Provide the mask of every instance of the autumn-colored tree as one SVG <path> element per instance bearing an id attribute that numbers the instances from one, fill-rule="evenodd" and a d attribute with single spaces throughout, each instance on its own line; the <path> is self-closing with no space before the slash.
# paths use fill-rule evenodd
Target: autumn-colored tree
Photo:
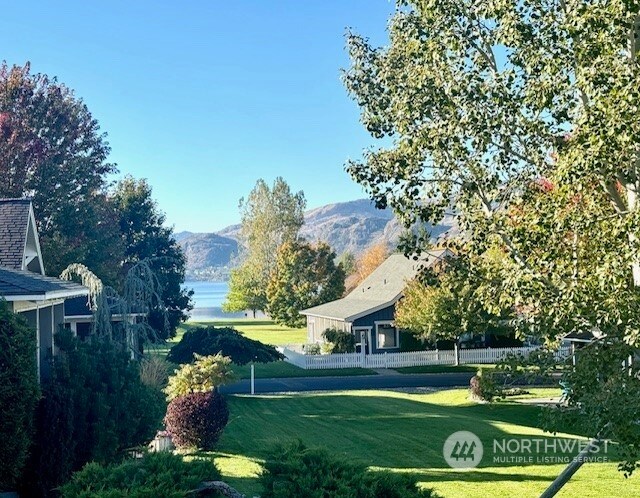
<path id="1" fill-rule="evenodd" d="M 388 246 L 382 242 L 371 246 L 361 255 L 356 259 L 354 272 L 349 275 L 345 283 L 347 293 L 356 287 L 388 258 L 389 254 Z"/>
<path id="2" fill-rule="evenodd" d="M 27 196 L 32 198 L 47 273 L 55 276 L 71 263 L 80 262 L 92 267 L 97 274 L 110 283 L 114 283 L 119 269 L 112 262 L 121 260 L 121 247 L 115 213 L 106 201 L 107 176 L 116 172 L 116 166 L 106 161 L 110 150 L 105 136 L 84 103 L 65 85 L 43 74 L 32 74 L 28 63 L 23 66 L 10 66 L 4 63 L 0 66 L 0 196 L 14 198 Z"/>
<path id="3" fill-rule="evenodd" d="M 459 250 L 456 256 L 447 258 L 446 262 L 426 271 L 420 277 L 409 282 L 404 291 L 403 299 L 397 303 L 395 318 L 397 325 L 424 340 L 434 343 L 439 340 L 457 340 L 465 334 L 477 335 L 484 334 L 505 335 L 514 332 L 512 322 L 515 315 L 515 311 L 512 299 L 501 297 L 502 289 L 500 279 L 493 271 L 496 265 L 506 270 L 505 256 L 499 249 L 493 248 L 480 256 Z"/>

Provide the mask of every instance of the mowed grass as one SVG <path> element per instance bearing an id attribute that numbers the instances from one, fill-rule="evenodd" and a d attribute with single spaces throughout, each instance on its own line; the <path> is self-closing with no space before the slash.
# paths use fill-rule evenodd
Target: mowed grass
<path id="1" fill-rule="evenodd" d="M 188 322 L 182 327 L 205 326 L 212 325 L 216 327 L 233 327 L 247 337 L 264 343 L 276 346 L 282 346 L 292 344 L 303 344 L 307 342 L 307 335 L 306 328 L 290 328 L 279 325 L 270 320 L 237 319 L 237 320 L 216 321 L 204 322 Z"/>
<path id="2" fill-rule="evenodd" d="M 171 347 L 179 342 L 186 331 L 193 328 L 212 325 L 216 327 L 233 327 L 247 337 L 273 346 L 292 344 L 301 344 L 306 342 L 306 329 L 297 329 L 282 327 L 268 320 L 237 319 L 239 320 L 200 322 L 189 322 L 180 326 L 175 337 L 163 345 L 150 349 L 150 353 L 166 356 Z M 377 374 L 373 370 L 361 368 L 314 370 L 305 370 L 284 361 L 279 361 L 266 364 L 256 363 L 255 368 L 256 378 L 276 378 L 311 377 L 371 375 Z M 250 365 L 233 365 L 233 371 L 239 379 L 250 379 Z"/>
<path id="3" fill-rule="evenodd" d="M 552 437 L 539 429 L 540 407 L 508 402 L 484 405 L 468 402 L 466 390 L 458 389 L 425 394 L 407 394 L 389 391 L 357 391 L 287 395 L 229 396 L 230 420 L 214 456 L 225 480 L 248 496 L 260 495 L 261 490 L 256 477 L 267 452 L 273 445 L 299 439 L 309 445 L 326 447 L 332 452 L 354 461 L 361 462 L 373 468 L 414 474 L 423 486 L 432 487 L 443 497 L 484 497 L 538 496 L 563 469 L 564 464 L 502 464 L 493 462 L 492 443 L 494 438 L 530 437 L 547 438 Z M 628 498 L 640 496 L 640 483 L 636 476 L 626 480 L 617 472 L 615 463 L 587 463 L 558 496 L 562 498 L 598 498 L 606 496 Z M 484 442 L 485 456 L 478 468 L 464 471 L 451 469 L 442 456 L 443 443 L 450 434 L 461 430 L 473 431 Z M 558 395 L 557 389 L 534 390 L 534 396 Z"/>
<path id="4" fill-rule="evenodd" d="M 185 332 L 193 328 L 209 326 L 222 327 L 233 327 L 248 338 L 262 342 L 262 343 L 277 346 L 282 346 L 290 344 L 302 344 L 306 343 L 306 328 L 293 328 L 283 327 L 270 320 L 236 319 L 238 320 L 195 322 L 190 321 L 179 326 L 175 337 L 171 339 L 164 344 L 150 348 L 150 353 L 166 356 L 171 347 L 180 341 Z"/>

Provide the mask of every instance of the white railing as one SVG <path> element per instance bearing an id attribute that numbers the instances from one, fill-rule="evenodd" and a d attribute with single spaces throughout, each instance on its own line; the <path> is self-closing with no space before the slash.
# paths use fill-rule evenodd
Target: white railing
<path id="1" fill-rule="evenodd" d="M 448 350 L 436 350 L 409 352 L 398 352 L 367 355 L 355 353 L 312 355 L 305 355 L 284 346 L 278 349 L 285 355 L 286 361 L 304 369 L 327 369 L 354 368 L 358 367 L 375 369 L 384 368 L 397 368 L 413 366 L 435 365 L 480 364 L 494 363 L 502 359 L 508 354 L 520 354 L 526 356 L 539 347 L 487 348 Z M 571 353 L 570 347 L 564 347 L 555 352 L 558 359 L 568 357 Z M 456 362 L 456 352 L 458 357 Z"/>

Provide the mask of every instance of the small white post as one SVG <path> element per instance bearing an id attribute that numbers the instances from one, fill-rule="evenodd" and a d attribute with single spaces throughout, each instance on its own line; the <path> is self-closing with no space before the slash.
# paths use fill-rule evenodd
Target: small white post
<path id="1" fill-rule="evenodd" d="M 254 395 L 255 393 L 255 372 L 254 365 L 255 364 L 251 363 L 251 394 Z"/>
<path id="2" fill-rule="evenodd" d="M 457 366 L 459 365 L 459 353 L 458 346 L 457 342 L 455 343 L 454 344 L 454 365 Z"/>

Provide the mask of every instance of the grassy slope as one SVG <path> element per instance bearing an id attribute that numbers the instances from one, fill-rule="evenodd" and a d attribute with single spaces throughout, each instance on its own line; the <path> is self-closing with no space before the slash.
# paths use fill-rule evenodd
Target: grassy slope
<path id="1" fill-rule="evenodd" d="M 451 390 L 428 394 L 405 394 L 386 391 L 360 391 L 271 396 L 233 396 L 229 398 L 231 416 L 215 460 L 228 481 L 250 497 L 260 492 L 256 477 L 266 450 L 274 444 L 300 438 L 307 444 L 324 446 L 336 453 L 377 468 L 414 473 L 425 486 L 434 487 L 443 497 L 465 497 L 538 496 L 565 465 L 538 465 L 494 464 L 491 460 L 491 443 L 493 439 L 515 435 L 550 436 L 537 429 L 540 408 L 504 402 L 493 405 L 478 405 L 467 402 L 465 390 Z M 584 465 L 559 497 L 598 498 L 615 494 L 617 498 L 640 496 L 640 483 L 637 477 L 626 480 L 615 470 L 615 464 L 591 464 Z M 456 471 L 447 466 L 442 455 L 442 443 L 452 433 L 460 430 L 471 430 L 485 443 L 485 457 L 479 468 L 468 471 Z M 537 390 L 537 395 L 551 395 L 550 391 Z"/>
<path id="2" fill-rule="evenodd" d="M 275 345 L 300 344 L 306 342 L 306 329 L 294 329 L 280 326 L 268 320 L 239 319 L 239 320 L 204 322 L 189 322 L 179 327 L 175 338 L 158 348 L 152 350 L 155 354 L 166 355 L 171 347 L 179 341 L 187 330 L 194 327 L 212 325 L 218 327 L 230 326 L 234 328 L 249 338 L 268 344 Z M 255 370 L 256 378 L 318 377 L 327 376 L 347 376 L 376 374 L 372 370 L 360 368 L 315 370 L 305 370 L 291 364 L 282 361 L 266 364 L 256 364 Z M 234 365 L 233 370 L 239 378 L 250 378 L 250 369 L 249 365 L 240 366 Z"/>

